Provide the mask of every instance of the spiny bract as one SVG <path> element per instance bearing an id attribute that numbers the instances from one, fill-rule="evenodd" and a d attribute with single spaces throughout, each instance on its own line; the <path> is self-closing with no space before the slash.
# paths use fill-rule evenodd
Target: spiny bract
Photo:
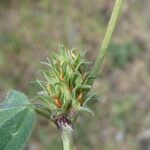
<path id="1" fill-rule="evenodd" d="M 41 62 L 49 67 L 46 71 L 42 71 L 42 73 L 45 79 L 45 81 L 36 80 L 43 90 L 43 91 L 38 92 L 38 98 L 42 103 L 44 107 L 50 110 L 51 114 L 55 115 L 56 116 L 64 114 L 68 116 L 68 117 L 72 117 L 81 110 L 91 112 L 91 111 L 86 105 L 86 103 L 95 97 L 95 95 L 89 95 L 89 91 L 91 87 L 91 86 L 87 84 L 90 79 L 89 76 L 90 71 L 89 70 L 89 64 L 90 62 L 85 61 L 84 57 L 85 57 L 83 52 L 76 51 L 75 49 L 69 50 L 68 50 L 63 46 L 61 45 L 59 49 L 60 53 L 58 54 L 53 53 L 52 57 L 51 58 L 47 58 L 47 62 Z M 72 113 L 72 112 L 76 112 L 77 113 Z"/>

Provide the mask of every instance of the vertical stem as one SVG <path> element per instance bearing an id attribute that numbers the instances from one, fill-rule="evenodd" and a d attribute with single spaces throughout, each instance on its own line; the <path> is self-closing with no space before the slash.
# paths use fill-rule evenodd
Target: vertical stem
<path id="1" fill-rule="evenodd" d="M 73 127 L 71 121 L 66 118 L 66 116 L 61 116 L 55 120 L 55 123 L 61 133 L 61 137 L 63 142 L 63 150 L 73 150 L 73 136 L 72 138 L 73 134 Z"/>
<path id="2" fill-rule="evenodd" d="M 111 16 L 106 32 L 103 40 L 100 49 L 97 59 L 90 75 L 90 77 L 97 77 L 98 73 L 99 73 L 99 69 L 100 69 L 105 56 L 107 51 L 108 46 L 110 42 L 111 36 L 112 38 L 112 34 L 115 28 L 117 21 L 118 18 L 121 10 L 122 6 L 124 0 L 116 0 L 113 11 L 111 15 Z M 93 84 L 94 80 L 95 79 L 92 79 L 91 84 Z"/>
<path id="3" fill-rule="evenodd" d="M 63 146 L 63 150 L 73 150 L 73 141 L 72 136 L 73 132 L 69 130 L 67 131 L 68 130 L 63 130 L 62 133 L 61 138 L 62 136 Z"/>

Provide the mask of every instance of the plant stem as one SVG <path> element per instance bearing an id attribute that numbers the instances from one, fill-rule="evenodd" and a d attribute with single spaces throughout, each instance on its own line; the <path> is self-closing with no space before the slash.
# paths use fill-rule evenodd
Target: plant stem
<path id="1" fill-rule="evenodd" d="M 97 59 L 91 73 L 90 72 L 90 77 L 97 77 L 97 76 L 99 72 L 99 68 L 101 68 L 102 63 L 106 54 L 108 46 L 110 42 L 110 40 L 112 36 L 112 34 L 115 28 L 117 21 L 118 18 L 121 10 L 122 6 L 124 0 L 116 0 L 113 11 L 111 15 L 111 16 L 106 32 L 103 40 L 100 49 Z M 94 81 L 94 79 L 92 79 L 91 84 L 92 85 Z"/>
<path id="2" fill-rule="evenodd" d="M 67 132 L 67 130 L 63 130 L 62 133 L 61 138 L 62 136 L 63 146 L 63 150 L 73 150 L 73 142 L 72 137 L 73 131 L 70 131 L 70 128 Z"/>
<path id="3" fill-rule="evenodd" d="M 55 123 L 61 133 L 61 137 L 63 142 L 63 150 L 73 150 L 73 137 L 72 139 L 73 133 L 73 126 L 70 120 L 68 120 L 66 116 L 61 116 L 55 120 Z"/>

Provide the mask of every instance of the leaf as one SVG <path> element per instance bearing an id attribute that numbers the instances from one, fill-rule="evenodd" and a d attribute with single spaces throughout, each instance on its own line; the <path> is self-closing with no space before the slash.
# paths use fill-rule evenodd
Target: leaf
<path id="1" fill-rule="evenodd" d="M 47 91 L 43 84 L 43 82 L 37 79 L 36 80 L 36 81 L 44 91 Z"/>
<path id="2" fill-rule="evenodd" d="M 85 112 L 89 113 L 93 116 L 95 116 L 93 110 L 92 110 L 89 108 L 84 106 L 84 107 L 80 105 L 81 104 L 77 101 L 73 101 L 73 103 L 72 104 L 75 109 L 81 112 Z"/>
<path id="3" fill-rule="evenodd" d="M 56 107 L 54 102 L 50 96 L 46 95 L 38 95 L 40 96 L 36 96 L 31 100 L 33 101 L 38 99 L 39 100 L 44 104 L 44 106 L 50 109 L 55 109 Z"/>
<path id="4" fill-rule="evenodd" d="M 83 104 L 83 106 L 90 106 L 94 104 L 96 102 L 102 99 L 101 97 L 95 94 L 89 95 L 91 94 L 88 94 L 86 99 Z"/>
<path id="5" fill-rule="evenodd" d="M 94 112 L 92 112 L 94 111 L 87 107 L 80 107 L 79 111 L 80 109 L 80 111 L 89 113 L 93 116 L 95 116 Z"/>
<path id="6" fill-rule="evenodd" d="M 23 149 L 29 138 L 32 132 L 33 128 L 35 124 L 36 118 L 36 114 L 34 110 L 31 106 L 31 104 L 30 102 L 25 95 L 19 92 L 15 91 L 10 91 L 7 96 L 5 101 L 4 102 L 0 104 L 0 150 L 19 150 Z"/>

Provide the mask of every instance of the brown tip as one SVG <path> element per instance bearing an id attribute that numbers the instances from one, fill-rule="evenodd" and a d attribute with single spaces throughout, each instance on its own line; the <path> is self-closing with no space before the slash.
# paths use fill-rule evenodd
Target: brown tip
<path id="1" fill-rule="evenodd" d="M 51 89 L 51 85 L 49 84 L 47 84 L 47 89 L 49 93 Z"/>
<path id="2" fill-rule="evenodd" d="M 80 93 L 77 98 L 78 101 L 81 102 L 83 97 L 83 93 Z"/>
<path id="3" fill-rule="evenodd" d="M 61 100 L 57 97 L 53 97 L 53 98 L 55 102 L 55 106 L 56 104 L 57 108 L 61 108 L 62 104 Z"/>
<path id="4" fill-rule="evenodd" d="M 64 76 L 63 72 L 61 72 L 60 79 L 63 80 L 64 78 Z"/>

